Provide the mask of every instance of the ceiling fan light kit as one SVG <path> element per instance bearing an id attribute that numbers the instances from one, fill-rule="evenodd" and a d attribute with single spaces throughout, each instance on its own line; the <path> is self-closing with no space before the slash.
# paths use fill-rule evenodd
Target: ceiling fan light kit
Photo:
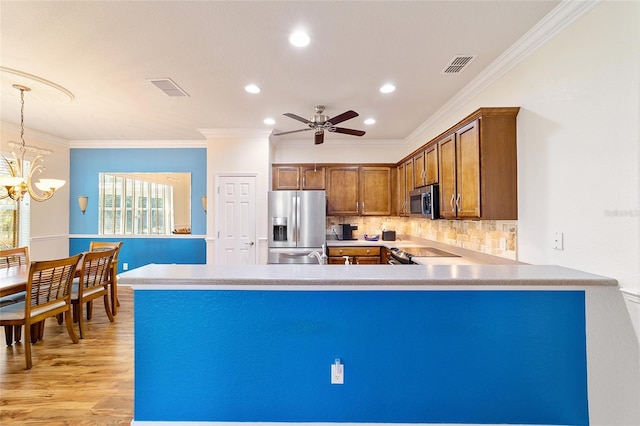
<path id="1" fill-rule="evenodd" d="M 359 116 L 359 114 L 352 110 L 347 111 L 332 118 L 323 114 L 325 109 L 325 105 L 315 105 L 315 115 L 308 120 L 293 113 L 283 113 L 288 117 L 306 124 L 309 128 L 300 129 L 292 131 L 282 132 L 273 134 L 276 136 L 294 133 L 311 130 L 315 130 L 314 143 L 317 145 L 324 143 L 324 131 L 332 132 L 357 136 L 362 136 L 366 133 L 365 131 L 338 127 L 336 125 L 345 121 Z"/>

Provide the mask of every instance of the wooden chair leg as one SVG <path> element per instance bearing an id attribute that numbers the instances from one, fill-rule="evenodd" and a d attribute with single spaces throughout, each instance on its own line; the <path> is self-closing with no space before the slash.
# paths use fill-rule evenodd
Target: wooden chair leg
<path id="1" fill-rule="evenodd" d="M 34 323 L 29 326 L 30 331 L 29 336 L 30 340 L 30 344 L 34 344 L 37 342 L 40 335 L 40 322 L 36 323 Z"/>
<path id="2" fill-rule="evenodd" d="M 39 331 L 38 340 L 43 340 L 45 327 L 45 320 L 41 320 L 43 321 L 39 322 Z"/>
<path id="3" fill-rule="evenodd" d="M 13 334 L 14 326 L 6 325 L 4 326 L 5 334 L 5 338 L 7 347 L 8 346 L 12 346 L 13 340 Z"/>
<path id="4" fill-rule="evenodd" d="M 31 344 L 31 325 L 25 325 L 25 339 L 24 337 L 25 352 L 26 368 L 27 370 L 32 368 Z"/>
<path id="5" fill-rule="evenodd" d="M 18 343 L 21 341 L 22 329 L 22 325 L 18 325 L 14 326 L 14 340 L 17 344 Z"/>
<path id="6" fill-rule="evenodd" d="M 90 301 L 86 303 L 87 313 L 87 320 L 90 320 L 92 317 L 92 308 L 93 304 L 92 301 Z"/>
<path id="7" fill-rule="evenodd" d="M 120 305 L 120 303 L 117 297 L 117 285 L 115 281 L 115 279 L 110 286 L 111 298 L 111 304 L 112 314 L 115 316 L 117 313 L 117 309 Z"/>
<path id="8" fill-rule="evenodd" d="M 68 333 L 73 343 L 77 343 L 80 341 L 79 340 L 73 329 L 73 322 L 71 316 L 71 312 L 69 311 L 64 314 L 65 318 L 65 321 L 67 328 Z"/>
<path id="9" fill-rule="evenodd" d="M 110 322 L 114 322 L 114 317 L 112 313 L 112 311 L 109 305 L 109 298 L 107 294 L 105 294 L 103 298 L 105 309 L 105 311 L 108 317 Z"/>

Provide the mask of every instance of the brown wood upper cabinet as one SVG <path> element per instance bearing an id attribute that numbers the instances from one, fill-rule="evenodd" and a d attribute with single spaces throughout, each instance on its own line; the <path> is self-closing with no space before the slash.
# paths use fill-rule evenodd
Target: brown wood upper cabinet
<path id="1" fill-rule="evenodd" d="M 370 216 L 391 214 L 391 167 L 383 166 L 337 166 L 327 168 L 327 214 L 335 216 L 356 216 L 363 215 Z"/>
<path id="2" fill-rule="evenodd" d="M 519 108 L 489 108 L 480 110 L 476 118 L 455 130 L 452 134 L 443 137 L 437 142 L 439 153 L 439 167 L 440 217 L 445 218 L 465 218 L 495 220 L 517 220 L 517 173 L 516 138 L 516 116 Z"/>
<path id="3" fill-rule="evenodd" d="M 415 188 L 421 187 L 427 185 L 438 183 L 438 145 L 435 143 L 429 145 L 413 157 L 413 166 L 414 176 L 413 180 Z"/>
<path id="4" fill-rule="evenodd" d="M 273 190 L 325 190 L 325 172 L 326 168 L 324 166 L 308 165 L 274 165 L 272 168 L 272 186 Z"/>
<path id="5" fill-rule="evenodd" d="M 399 216 L 410 216 L 409 205 L 409 197 L 410 191 L 414 189 L 414 185 L 413 181 L 414 177 L 413 169 L 414 161 L 410 159 L 401 164 L 397 168 L 398 177 L 397 180 L 397 185 L 398 189 L 397 194 L 397 212 Z"/>

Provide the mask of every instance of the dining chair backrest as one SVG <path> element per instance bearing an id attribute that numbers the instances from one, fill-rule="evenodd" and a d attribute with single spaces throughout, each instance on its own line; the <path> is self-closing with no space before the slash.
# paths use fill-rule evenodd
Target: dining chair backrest
<path id="1" fill-rule="evenodd" d="M 79 282 L 79 298 L 82 298 L 83 293 L 97 287 L 106 288 L 110 282 L 110 272 L 111 264 L 117 249 L 112 249 L 89 252 L 85 253 L 82 262 L 82 267 Z"/>
<path id="2" fill-rule="evenodd" d="M 124 243 L 121 241 L 112 242 L 106 241 L 91 241 L 89 249 L 90 252 L 107 250 L 112 249 L 116 249 L 115 255 L 112 261 L 117 263 L 120 249 Z"/>
<path id="3" fill-rule="evenodd" d="M 0 250 L 0 269 L 8 268 L 18 266 L 29 267 L 29 251 L 28 246 L 24 246 L 26 247 L 12 248 L 13 249 Z"/>
<path id="4" fill-rule="evenodd" d="M 39 312 L 46 311 L 48 307 L 54 308 L 65 304 L 69 304 L 71 292 L 71 287 L 77 265 L 82 256 L 81 254 L 68 258 L 55 260 L 32 262 L 29 269 L 27 286 L 26 311 L 27 318 L 35 315 Z"/>

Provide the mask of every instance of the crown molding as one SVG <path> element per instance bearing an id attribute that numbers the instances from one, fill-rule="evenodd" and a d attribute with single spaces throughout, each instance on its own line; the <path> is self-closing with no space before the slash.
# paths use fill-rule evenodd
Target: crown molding
<path id="1" fill-rule="evenodd" d="M 347 148 L 362 148 L 364 142 L 354 139 L 326 140 L 326 138 L 322 145 L 316 145 L 313 143 L 313 139 L 295 139 L 280 140 L 276 137 L 271 139 L 274 145 L 284 148 L 289 147 L 313 149 L 314 147 L 316 149 L 324 146 L 331 147 L 337 146 Z M 397 148 L 407 146 L 407 140 L 366 140 L 366 148 L 377 147 L 382 147 Z"/>
<path id="2" fill-rule="evenodd" d="M 209 129 L 198 129 L 198 131 L 204 135 L 207 139 L 232 138 L 248 139 L 261 138 L 269 138 L 273 131 L 273 129 L 234 128 L 213 128 Z"/>
<path id="3" fill-rule="evenodd" d="M 640 304 L 640 290 L 636 290 L 624 288 L 620 288 L 619 290 L 623 295 L 623 296 L 627 301 L 632 302 L 638 304 Z"/>
<path id="4" fill-rule="evenodd" d="M 477 95 L 556 36 L 565 29 L 601 3 L 604 0 L 590 0 L 584 1 L 564 0 L 546 16 L 502 54 L 475 78 L 432 115 L 406 138 L 408 142 L 419 137 L 419 135 L 427 130 L 432 126 L 441 121 L 463 106 L 470 99 Z"/>
<path id="5" fill-rule="evenodd" d="M 207 148 L 207 140 L 74 140 L 69 142 L 69 148 L 102 149 L 127 149 L 144 148 L 148 149 L 157 148 Z"/>

